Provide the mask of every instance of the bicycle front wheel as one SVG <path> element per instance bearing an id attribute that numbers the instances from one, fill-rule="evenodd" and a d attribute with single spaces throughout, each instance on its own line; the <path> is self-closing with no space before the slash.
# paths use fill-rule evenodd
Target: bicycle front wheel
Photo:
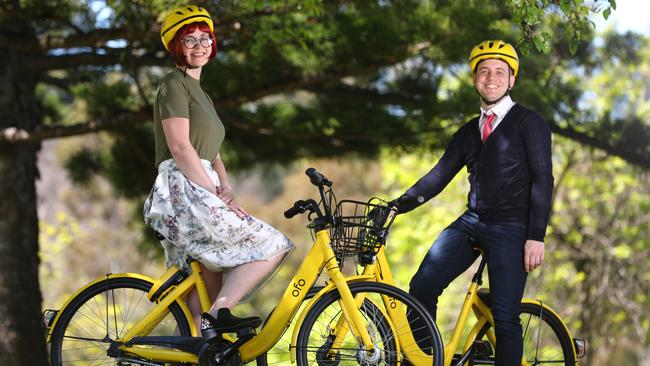
<path id="1" fill-rule="evenodd" d="M 155 305 L 146 296 L 152 285 L 149 281 L 127 277 L 116 278 L 108 278 L 91 286 L 80 293 L 64 308 L 52 332 L 50 350 L 51 365 L 109 365 L 128 364 L 133 361 L 128 357 L 112 357 L 107 354 L 107 350 L 114 340 L 119 338 L 137 321 L 147 314 Z M 191 335 L 189 322 L 178 303 L 174 302 L 169 308 L 169 312 L 148 335 L 170 336 L 174 335 L 185 336 Z"/>
<path id="2" fill-rule="evenodd" d="M 340 295 L 337 291 L 331 291 L 316 301 L 305 317 L 298 334 L 296 349 L 298 366 L 313 365 L 396 365 L 409 360 L 413 364 L 439 366 L 443 366 L 443 346 L 439 331 L 428 313 L 412 296 L 395 287 L 380 283 L 368 282 L 359 282 L 348 285 L 355 298 L 364 298 L 359 308 L 367 330 L 374 345 L 374 352 L 366 352 L 365 347 L 353 333 L 344 316 Z"/>
<path id="3" fill-rule="evenodd" d="M 533 303 L 522 303 L 521 306 L 520 318 L 522 326 L 524 351 L 522 365 L 556 365 L 575 366 L 576 360 L 572 340 L 565 327 L 563 322 L 551 311 L 539 304 Z M 477 339 L 487 340 L 487 332 L 492 328 L 488 323 L 478 334 Z M 493 356 L 488 359 L 484 360 L 474 360 L 473 365 L 494 365 Z"/>

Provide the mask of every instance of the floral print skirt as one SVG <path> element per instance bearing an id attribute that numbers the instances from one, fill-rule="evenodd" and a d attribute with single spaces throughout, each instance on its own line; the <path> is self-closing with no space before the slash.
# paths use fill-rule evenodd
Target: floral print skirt
<path id="1" fill-rule="evenodd" d="M 173 158 L 159 163 L 158 174 L 151 192 L 144 205 L 145 222 L 166 238 L 162 241 L 168 266 L 175 265 L 181 268 L 188 268 L 186 261 L 188 255 L 199 261 L 209 270 L 219 271 L 256 261 L 269 259 L 293 249 L 293 244 L 289 239 L 270 225 L 252 216 L 241 219 L 217 196 L 187 179 L 177 166 Z M 200 161 L 215 185 L 219 185 L 218 176 L 207 159 Z"/>

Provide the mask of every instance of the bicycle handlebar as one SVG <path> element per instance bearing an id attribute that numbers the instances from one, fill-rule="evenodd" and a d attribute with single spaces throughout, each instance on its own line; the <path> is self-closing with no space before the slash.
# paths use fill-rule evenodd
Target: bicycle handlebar
<path id="1" fill-rule="evenodd" d="M 312 167 L 306 169 L 305 173 L 309 178 L 311 183 L 318 187 L 324 211 L 325 218 L 331 223 L 333 223 L 332 212 L 332 207 L 330 207 L 330 203 L 326 198 L 326 190 L 323 186 L 331 187 L 333 183 L 329 179 Z M 308 210 L 316 213 L 318 217 L 324 217 L 320 210 L 319 204 L 312 199 L 307 200 L 299 200 L 294 203 L 293 207 L 287 209 L 284 213 L 285 218 L 289 219 Z M 412 196 L 405 194 L 392 201 L 387 202 L 387 206 L 394 208 L 399 212 L 405 206 L 416 206 L 424 202 L 423 196 Z"/>
<path id="2" fill-rule="evenodd" d="M 331 223 L 333 222 L 332 213 L 328 200 L 326 198 L 326 194 L 324 186 L 330 187 L 332 186 L 332 182 L 314 168 L 309 168 L 304 172 L 309 178 L 312 184 L 318 187 L 321 198 L 321 202 L 323 202 L 324 216 L 320 209 L 319 205 L 316 201 L 312 199 L 296 201 L 293 206 L 284 212 L 284 216 L 289 219 L 308 210 L 317 214 L 318 217 L 325 217 L 327 221 Z"/>
<path id="3" fill-rule="evenodd" d="M 294 203 L 294 206 L 285 211 L 284 214 L 285 218 L 289 219 L 299 214 L 303 213 L 309 209 L 316 212 L 320 217 L 320 211 L 316 202 L 312 198 L 307 200 L 299 200 Z"/>
<path id="4" fill-rule="evenodd" d="M 332 186 L 332 182 L 314 168 L 308 168 L 305 172 L 305 174 L 309 177 L 312 184 L 320 187 L 324 185 L 330 187 Z"/>
<path id="5" fill-rule="evenodd" d="M 400 214 L 406 211 L 409 211 L 415 207 L 416 207 L 423 203 L 425 200 L 423 196 L 412 196 L 407 194 L 403 194 L 403 195 L 396 199 L 392 201 L 388 202 L 388 205 L 396 208 Z"/>

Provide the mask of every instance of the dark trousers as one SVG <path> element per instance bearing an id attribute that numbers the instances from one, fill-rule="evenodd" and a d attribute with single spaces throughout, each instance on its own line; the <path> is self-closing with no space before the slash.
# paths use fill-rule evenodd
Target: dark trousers
<path id="1" fill-rule="evenodd" d="M 410 291 L 430 312 L 435 320 L 438 298 L 446 287 L 476 260 L 478 253 L 472 249 L 472 245 L 468 239 L 472 236 L 483 249 L 486 255 L 491 297 L 491 308 L 495 322 L 496 344 L 496 366 L 520 366 L 523 351 L 522 330 L 519 317 L 520 305 L 527 276 L 523 263 L 526 229 L 524 225 L 513 223 L 482 223 L 476 213 L 467 211 L 442 232 L 427 253 L 420 266 L 410 283 Z"/>

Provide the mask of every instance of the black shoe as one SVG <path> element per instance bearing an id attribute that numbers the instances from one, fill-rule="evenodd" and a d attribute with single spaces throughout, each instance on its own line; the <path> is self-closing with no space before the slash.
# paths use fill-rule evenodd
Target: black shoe
<path id="1" fill-rule="evenodd" d="M 245 328 L 257 328 L 263 323 L 260 317 L 254 317 L 240 318 L 231 314 L 230 309 L 226 308 L 221 308 L 218 311 L 216 320 L 210 313 L 203 313 L 201 316 L 201 332 L 204 338 L 208 341 L 212 340 L 220 334 L 225 333 L 232 333 Z"/>

